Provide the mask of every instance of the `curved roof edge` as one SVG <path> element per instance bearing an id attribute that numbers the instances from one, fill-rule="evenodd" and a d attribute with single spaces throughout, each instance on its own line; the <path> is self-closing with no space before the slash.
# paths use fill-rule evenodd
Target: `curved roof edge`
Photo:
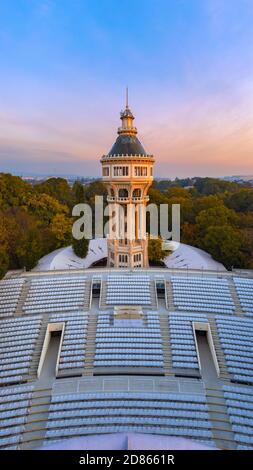
<path id="1" fill-rule="evenodd" d="M 40 259 L 38 264 L 33 271 L 61 270 L 72 269 L 85 269 L 90 267 L 95 263 L 107 257 L 107 238 L 97 238 L 90 240 L 88 252 L 87 256 L 83 259 L 75 255 L 71 246 L 56 250 Z M 200 249 L 188 245 L 182 244 L 174 245 L 171 248 L 173 252 L 163 260 L 166 267 L 170 269 L 178 268 L 179 269 L 199 269 L 197 270 L 227 271 L 223 265 L 212 258 L 210 254 Z M 171 242 L 168 242 L 170 247 Z"/>

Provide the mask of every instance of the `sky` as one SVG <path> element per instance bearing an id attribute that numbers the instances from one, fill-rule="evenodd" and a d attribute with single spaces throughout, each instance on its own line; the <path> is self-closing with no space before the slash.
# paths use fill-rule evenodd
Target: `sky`
<path id="1" fill-rule="evenodd" d="M 139 138 L 148 152 L 156 157 L 155 177 L 167 177 L 245 175 L 253 174 L 253 0 L 12 0 L 0 2 L 0 170 L 20 174 L 73 174 L 83 176 L 100 176 L 100 157 L 109 151 L 116 137 L 120 111 L 124 106 L 126 84 L 129 88 L 129 105 L 134 114 Z"/>

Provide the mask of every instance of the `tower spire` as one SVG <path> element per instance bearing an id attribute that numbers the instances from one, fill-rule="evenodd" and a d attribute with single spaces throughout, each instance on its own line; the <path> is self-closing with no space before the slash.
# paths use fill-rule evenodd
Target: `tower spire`
<path id="1" fill-rule="evenodd" d="M 128 96 L 128 86 L 126 86 L 126 106 L 124 111 L 121 111 L 120 116 L 122 122 L 122 126 L 118 128 L 118 134 L 124 134 L 135 135 L 137 134 L 137 130 L 133 125 L 134 117 L 129 107 Z"/>

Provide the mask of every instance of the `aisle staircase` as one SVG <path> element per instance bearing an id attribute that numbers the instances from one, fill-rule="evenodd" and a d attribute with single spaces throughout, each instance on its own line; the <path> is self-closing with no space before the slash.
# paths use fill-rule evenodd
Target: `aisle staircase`
<path id="1" fill-rule="evenodd" d="M 163 342 L 163 346 L 164 366 L 164 375 L 167 376 L 172 376 L 174 375 L 172 371 L 172 360 L 171 347 L 169 331 L 168 317 L 167 313 L 160 315 L 160 322 L 161 334 Z"/>
<path id="2" fill-rule="evenodd" d="M 18 305 L 17 303 L 15 314 L 14 316 L 19 316 L 24 315 L 23 308 L 24 304 L 28 294 L 30 286 L 30 281 L 25 280 L 25 281 L 22 287 L 21 293 L 18 300 Z"/>
<path id="3" fill-rule="evenodd" d="M 230 281 L 229 285 L 231 296 L 232 297 L 235 307 L 235 314 L 240 315 L 244 315 L 244 313 L 241 307 L 240 301 L 238 296 L 234 282 L 231 279 L 231 283 Z"/>
<path id="4" fill-rule="evenodd" d="M 165 291 L 166 293 L 167 307 L 170 311 L 174 311 L 177 310 L 177 309 L 174 304 L 174 300 L 173 293 L 172 283 L 169 281 L 166 282 L 166 287 Z"/>
<path id="5" fill-rule="evenodd" d="M 227 412 L 227 408 L 223 393 L 221 388 L 219 389 L 206 388 L 206 397 L 209 410 L 209 415 L 212 422 L 212 430 L 214 441 L 217 447 L 221 449 L 228 450 L 232 450 L 236 449 L 236 445 L 234 441 L 234 433 L 233 433 Z"/>
<path id="6" fill-rule="evenodd" d="M 51 400 L 51 394 L 52 390 L 49 383 L 49 388 L 42 388 L 38 382 L 33 395 L 29 409 L 28 416 L 24 431 L 22 435 L 22 441 L 20 446 L 20 450 L 33 449 L 37 448 L 43 445 L 44 440 L 46 432 L 46 426 L 49 412 L 49 408 Z"/>
<path id="7" fill-rule="evenodd" d="M 93 375 L 93 365 L 95 356 L 96 348 L 96 332 L 97 326 L 98 314 L 90 312 L 89 314 L 89 318 L 88 322 L 86 339 L 85 358 L 84 368 L 83 373 L 84 376 L 89 376 Z"/>

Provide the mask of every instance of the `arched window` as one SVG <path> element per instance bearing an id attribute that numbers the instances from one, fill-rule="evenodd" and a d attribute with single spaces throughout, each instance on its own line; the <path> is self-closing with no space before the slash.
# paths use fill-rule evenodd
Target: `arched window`
<path id="1" fill-rule="evenodd" d="M 141 189 L 139 188 L 137 188 L 133 190 L 132 196 L 135 197 L 141 197 L 142 193 Z"/>
<path id="2" fill-rule="evenodd" d="M 124 263 L 122 264 L 127 263 L 128 263 L 128 255 L 124 254 L 119 254 L 119 263 Z"/>
<path id="3" fill-rule="evenodd" d="M 119 197 L 128 198 L 128 190 L 124 188 L 120 188 L 118 192 L 118 195 Z"/>

